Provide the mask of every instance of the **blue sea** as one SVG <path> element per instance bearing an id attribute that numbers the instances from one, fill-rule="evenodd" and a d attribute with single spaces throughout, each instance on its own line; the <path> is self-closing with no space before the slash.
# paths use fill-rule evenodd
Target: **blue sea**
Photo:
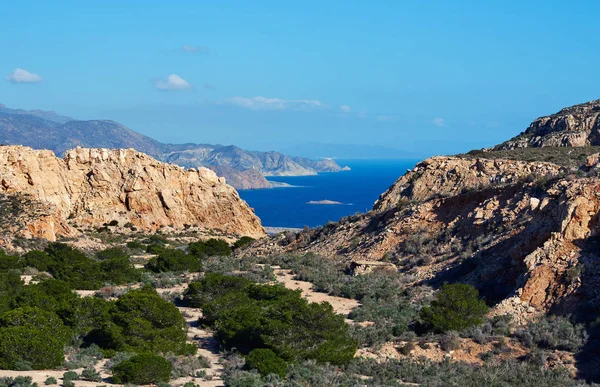
<path id="1" fill-rule="evenodd" d="M 268 177 L 268 180 L 287 183 L 296 187 L 238 191 L 241 197 L 252 207 L 261 219 L 264 226 L 301 228 L 305 226 L 313 227 L 324 225 L 330 221 L 336 221 L 345 216 L 359 212 L 365 212 L 371 209 L 378 197 L 408 169 L 412 169 L 419 160 L 336 160 L 341 166 L 348 165 L 352 171 L 333 173 L 324 173 L 314 176 L 282 177 Z M 340 205 L 308 204 L 309 201 L 329 200 L 344 203 Z"/>

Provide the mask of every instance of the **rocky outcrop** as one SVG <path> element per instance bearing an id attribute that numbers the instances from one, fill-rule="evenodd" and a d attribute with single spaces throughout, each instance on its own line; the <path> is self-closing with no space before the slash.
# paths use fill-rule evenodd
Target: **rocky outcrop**
<path id="1" fill-rule="evenodd" d="M 67 151 L 63 159 L 57 158 L 50 150 L 39 150 L 18 146 L 0 146 L 0 192 L 8 195 L 19 194 L 51 206 L 58 220 L 71 226 L 95 228 L 114 221 L 121 225 L 130 224 L 143 231 L 151 232 L 164 227 L 179 229 L 194 226 L 211 229 L 218 229 L 224 232 L 257 237 L 263 236 L 264 232 L 259 219 L 231 186 L 213 172 L 205 168 L 186 170 L 178 166 L 160 162 L 149 156 L 131 149 L 95 149 L 79 148 Z M 43 233 L 32 232 L 32 236 L 48 236 Z"/>
<path id="2" fill-rule="evenodd" d="M 399 179 L 385 192 L 379 197 L 374 206 L 374 211 L 386 211 L 409 201 L 421 201 L 437 196 L 453 196 L 465 191 L 479 189 L 491 186 L 511 185 L 529 179 L 557 176 L 563 169 L 555 164 L 544 162 L 532 163 L 510 160 L 471 159 L 466 158 L 438 156 L 425 160 L 418 164 Z"/>
<path id="3" fill-rule="evenodd" d="M 555 114 L 538 118 L 524 132 L 512 139 L 498 146 L 494 149 L 499 150 L 533 147 L 571 147 L 594 146 L 600 145 L 600 100 L 597 100 L 566 108 Z"/>

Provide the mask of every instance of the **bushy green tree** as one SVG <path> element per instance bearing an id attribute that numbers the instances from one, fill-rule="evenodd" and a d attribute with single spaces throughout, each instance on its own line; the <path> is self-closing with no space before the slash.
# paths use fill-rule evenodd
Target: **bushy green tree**
<path id="1" fill-rule="evenodd" d="M 200 271 L 202 267 L 202 263 L 199 257 L 185 253 L 184 251 L 177 249 L 162 249 L 158 256 L 151 259 L 146 265 L 147 269 L 154 272 L 183 271 L 196 272 Z"/>
<path id="2" fill-rule="evenodd" d="M 30 306 L 55 311 L 59 311 L 69 309 L 73 302 L 77 299 L 77 295 L 73 292 L 71 286 L 66 282 L 54 279 L 47 279 L 35 284 L 29 285 L 23 288 L 22 292 L 16 297 L 15 306 Z"/>
<path id="3" fill-rule="evenodd" d="M 61 318 L 54 312 L 38 308 L 30 307 L 21 307 L 10 311 L 0 316 L 0 328 L 5 328 L 26 326 L 46 332 L 66 344 L 70 338 L 71 332 L 69 328 L 65 326 Z"/>
<path id="4" fill-rule="evenodd" d="M 477 325 L 483 324 L 488 308 L 484 301 L 479 299 L 479 292 L 472 285 L 458 283 L 456 284 L 444 284 L 438 292 L 434 300 L 429 307 L 424 307 L 421 311 L 421 317 L 425 323 L 437 332 L 456 331 L 461 331 Z"/>
<path id="5" fill-rule="evenodd" d="M 281 359 L 276 353 L 269 349 L 261 348 L 259 349 L 254 349 L 246 358 L 246 367 L 249 369 L 256 369 L 261 375 L 266 376 L 270 374 L 275 374 L 281 377 L 285 377 L 288 364 L 285 360 Z"/>
<path id="6" fill-rule="evenodd" d="M 43 251 L 37 250 L 31 250 L 25 254 L 24 258 L 24 262 L 25 266 L 33 267 L 41 271 L 45 272 L 49 271 L 50 266 L 55 262 L 54 258 L 47 253 Z"/>
<path id="7" fill-rule="evenodd" d="M 132 283 L 140 280 L 141 274 L 140 270 L 136 269 L 130 260 L 128 256 L 116 256 L 100 262 L 100 268 L 102 272 L 102 278 L 104 282 L 116 285 Z"/>
<path id="8" fill-rule="evenodd" d="M 112 321 L 111 313 L 116 307 L 114 302 L 110 302 L 100 298 L 90 297 L 83 297 L 72 300 L 71 307 L 62 311 L 61 315 L 66 325 L 70 327 L 74 333 L 81 336 L 85 336 L 92 331 Z"/>
<path id="9" fill-rule="evenodd" d="M 102 275 L 99 263 L 87 257 L 84 253 L 65 244 L 56 242 L 49 245 L 44 251 L 53 259 L 48 266 L 48 270 L 55 278 L 66 282 L 75 289 L 99 289 L 102 285 Z"/>
<path id="10" fill-rule="evenodd" d="M 343 316 L 335 314 L 331 305 L 324 303 L 320 304 L 310 303 L 302 297 L 300 291 L 289 290 L 279 285 L 253 285 L 240 287 L 234 286 L 219 296 L 220 289 L 216 291 L 208 289 L 207 299 L 214 298 L 204 305 L 202 323 L 212 326 L 215 330 L 215 337 L 226 348 L 235 348 L 243 353 L 249 353 L 256 348 L 267 348 L 286 361 L 298 361 L 309 359 L 336 364 L 345 364 L 353 358 L 358 344 L 350 337 L 348 326 L 345 322 Z M 225 282 L 225 278 L 219 278 L 217 284 Z M 231 277 L 232 283 L 239 284 L 238 280 Z M 195 296 L 202 300 L 201 292 Z"/>
<path id="11" fill-rule="evenodd" d="M 14 270 L 8 270 L 10 271 L 0 272 L 0 314 L 1 314 L 11 309 L 17 296 L 22 292 L 24 285 L 19 272 Z"/>
<path id="12" fill-rule="evenodd" d="M 200 257 L 221 256 L 227 256 L 231 255 L 232 250 L 228 243 L 225 240 L 212 238 L 205 241 L 194 242 L 189 244 L 189 250 L 190 254 Z"/>
<path id="13" fill-rule="evenodd" d="M 19 270 L 23 268 L 23 263 L 20 257 L 16 256 L 7 255 L 4 250 L 0 249 L 0 271 L 13 270 Z"/>
<path id="14" fill-rule="evenodd" d="M 161 298 L 153 287 L 147 285 L 140 289 L 131 291 L 120 298 L 111 312 L 111 320 L 103 323 L 102 327 L 90 333 L 88 340 L 98 344 L 101 348 L 132 352 L 148 352 L 186 354 L 196 348 L 186 344 L 185 320 L 177 308 L 171 303 Z"/>
<path id="15" fill-rule="evenodd" d="M 3 314 L 0 318 L 0 369 L 15 369 L 20 364 L 26 363 L 33 369 L 44 369 L 53 368 L 64 363 L 64 347 L 69 337 L 69 331 L 55 313 L 35 308 L 20 308 Z"/>
<path id="16" fill-rule="evenodd" d="M 121 384 L 134 384 L 138 385 L 155 384 L 161 382 L 167 382 L 170 380 L 172 369 L 171 363 L 162 357 L 154 354 L 139 354 L 129 359 L 124 361 L 112 368 L 113 376 L 113 382 Z"/>
<path id="17" fill-rule="evenodd" d="M 200 281 L 190 283 L 184 294 L 184 303 L 189 306 L 198 308 L 202 308 L 210 302 L 228 293 L 244 290 L 253 283 L 249 280 L 242 277 L 230 276 L 217 273 L 206 273 Z"/>

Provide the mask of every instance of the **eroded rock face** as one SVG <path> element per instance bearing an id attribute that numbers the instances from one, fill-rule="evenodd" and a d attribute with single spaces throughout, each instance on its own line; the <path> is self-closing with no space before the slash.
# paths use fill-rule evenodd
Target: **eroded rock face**
<path id="1" fill-rule="evenodd" d="M 527 179 L 556 176 L 561 172 L 562 168 L 554 164 L 545 162 L 531 163 L 522 161 L 506 160 L 473 159 L 439 156 L 422 161 L 400 178 L 385 192 L 379 197 L 374 206 L 374 211 L 385 211 L 393 208 L 404 201 L 421 201 L 437 196 L 452 196 L 465 191 L 492 186 L 498 186 L 514 184 Z"/>
<path id="2" fill-rule="evenodd" d="M 600 100 L 597 100 L 566 108 L 555 114 L 549 116 L 541 117 L 532 122 L 527 130 L 514 138 L 504 143 L 497 146 L 496 149 L 502 150 L 531 147 L 553 147 L 562 146 L 577 147 L 594 145 L 600 145 Z"/>
<path id="3" fill-rule="evenodd" d="M 176 229 L 192 226 L 217 229 L 230 233 L 259 237 L 265 234 L 258 218 L 232 187 L 210 170 L 203 168 L 186 170 L 177 166 L 160 162 L 149 156 L 131 149 L 100 149 L 78 148 L 67 151 L 63 160 L 58 158 L 50 151 L 18 146 L 0 147 L 0 192 L 7 194 L 22 194 L 52 206 L 56 211 L 57 216 L 72 225 L 96 227 L 115 220 L 121 225 L 129 222 L 139 229 L 150 232 L 166 226 Z M 33 232 L 34 236 L 45 236 L 48 232 L 40 233 Z"/>

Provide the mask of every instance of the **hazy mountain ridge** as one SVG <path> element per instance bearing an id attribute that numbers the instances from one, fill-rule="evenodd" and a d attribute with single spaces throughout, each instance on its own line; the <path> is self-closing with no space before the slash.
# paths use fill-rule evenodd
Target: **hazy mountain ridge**
<path id="1" fill-rule="evenodd" d="M 332 160 L 313 160 L 302 157 L 291 157 L 278 152 L 266 152 L 248 151 L 233 145 L 228 146 L 205 144 L 165 144 L 130 129 L 114 121 L 108 120 L 95 120 L 81 121 L 58 115 L 53 112 L 16 110 L 0 105 L 0 142 L 4 144 L 29 146 L 39 149 L 50 149 L 60 156 L 67 150 L 78 146 L 94 148 L 132 148 L 166 162 L 174 163 L 187 168 L 203 166 L 219 172 L 237 189 L 270 188 L 264 176 L 291 176 L 314 175 L 320 172 L 335 172 L 346 170 Z"/>

